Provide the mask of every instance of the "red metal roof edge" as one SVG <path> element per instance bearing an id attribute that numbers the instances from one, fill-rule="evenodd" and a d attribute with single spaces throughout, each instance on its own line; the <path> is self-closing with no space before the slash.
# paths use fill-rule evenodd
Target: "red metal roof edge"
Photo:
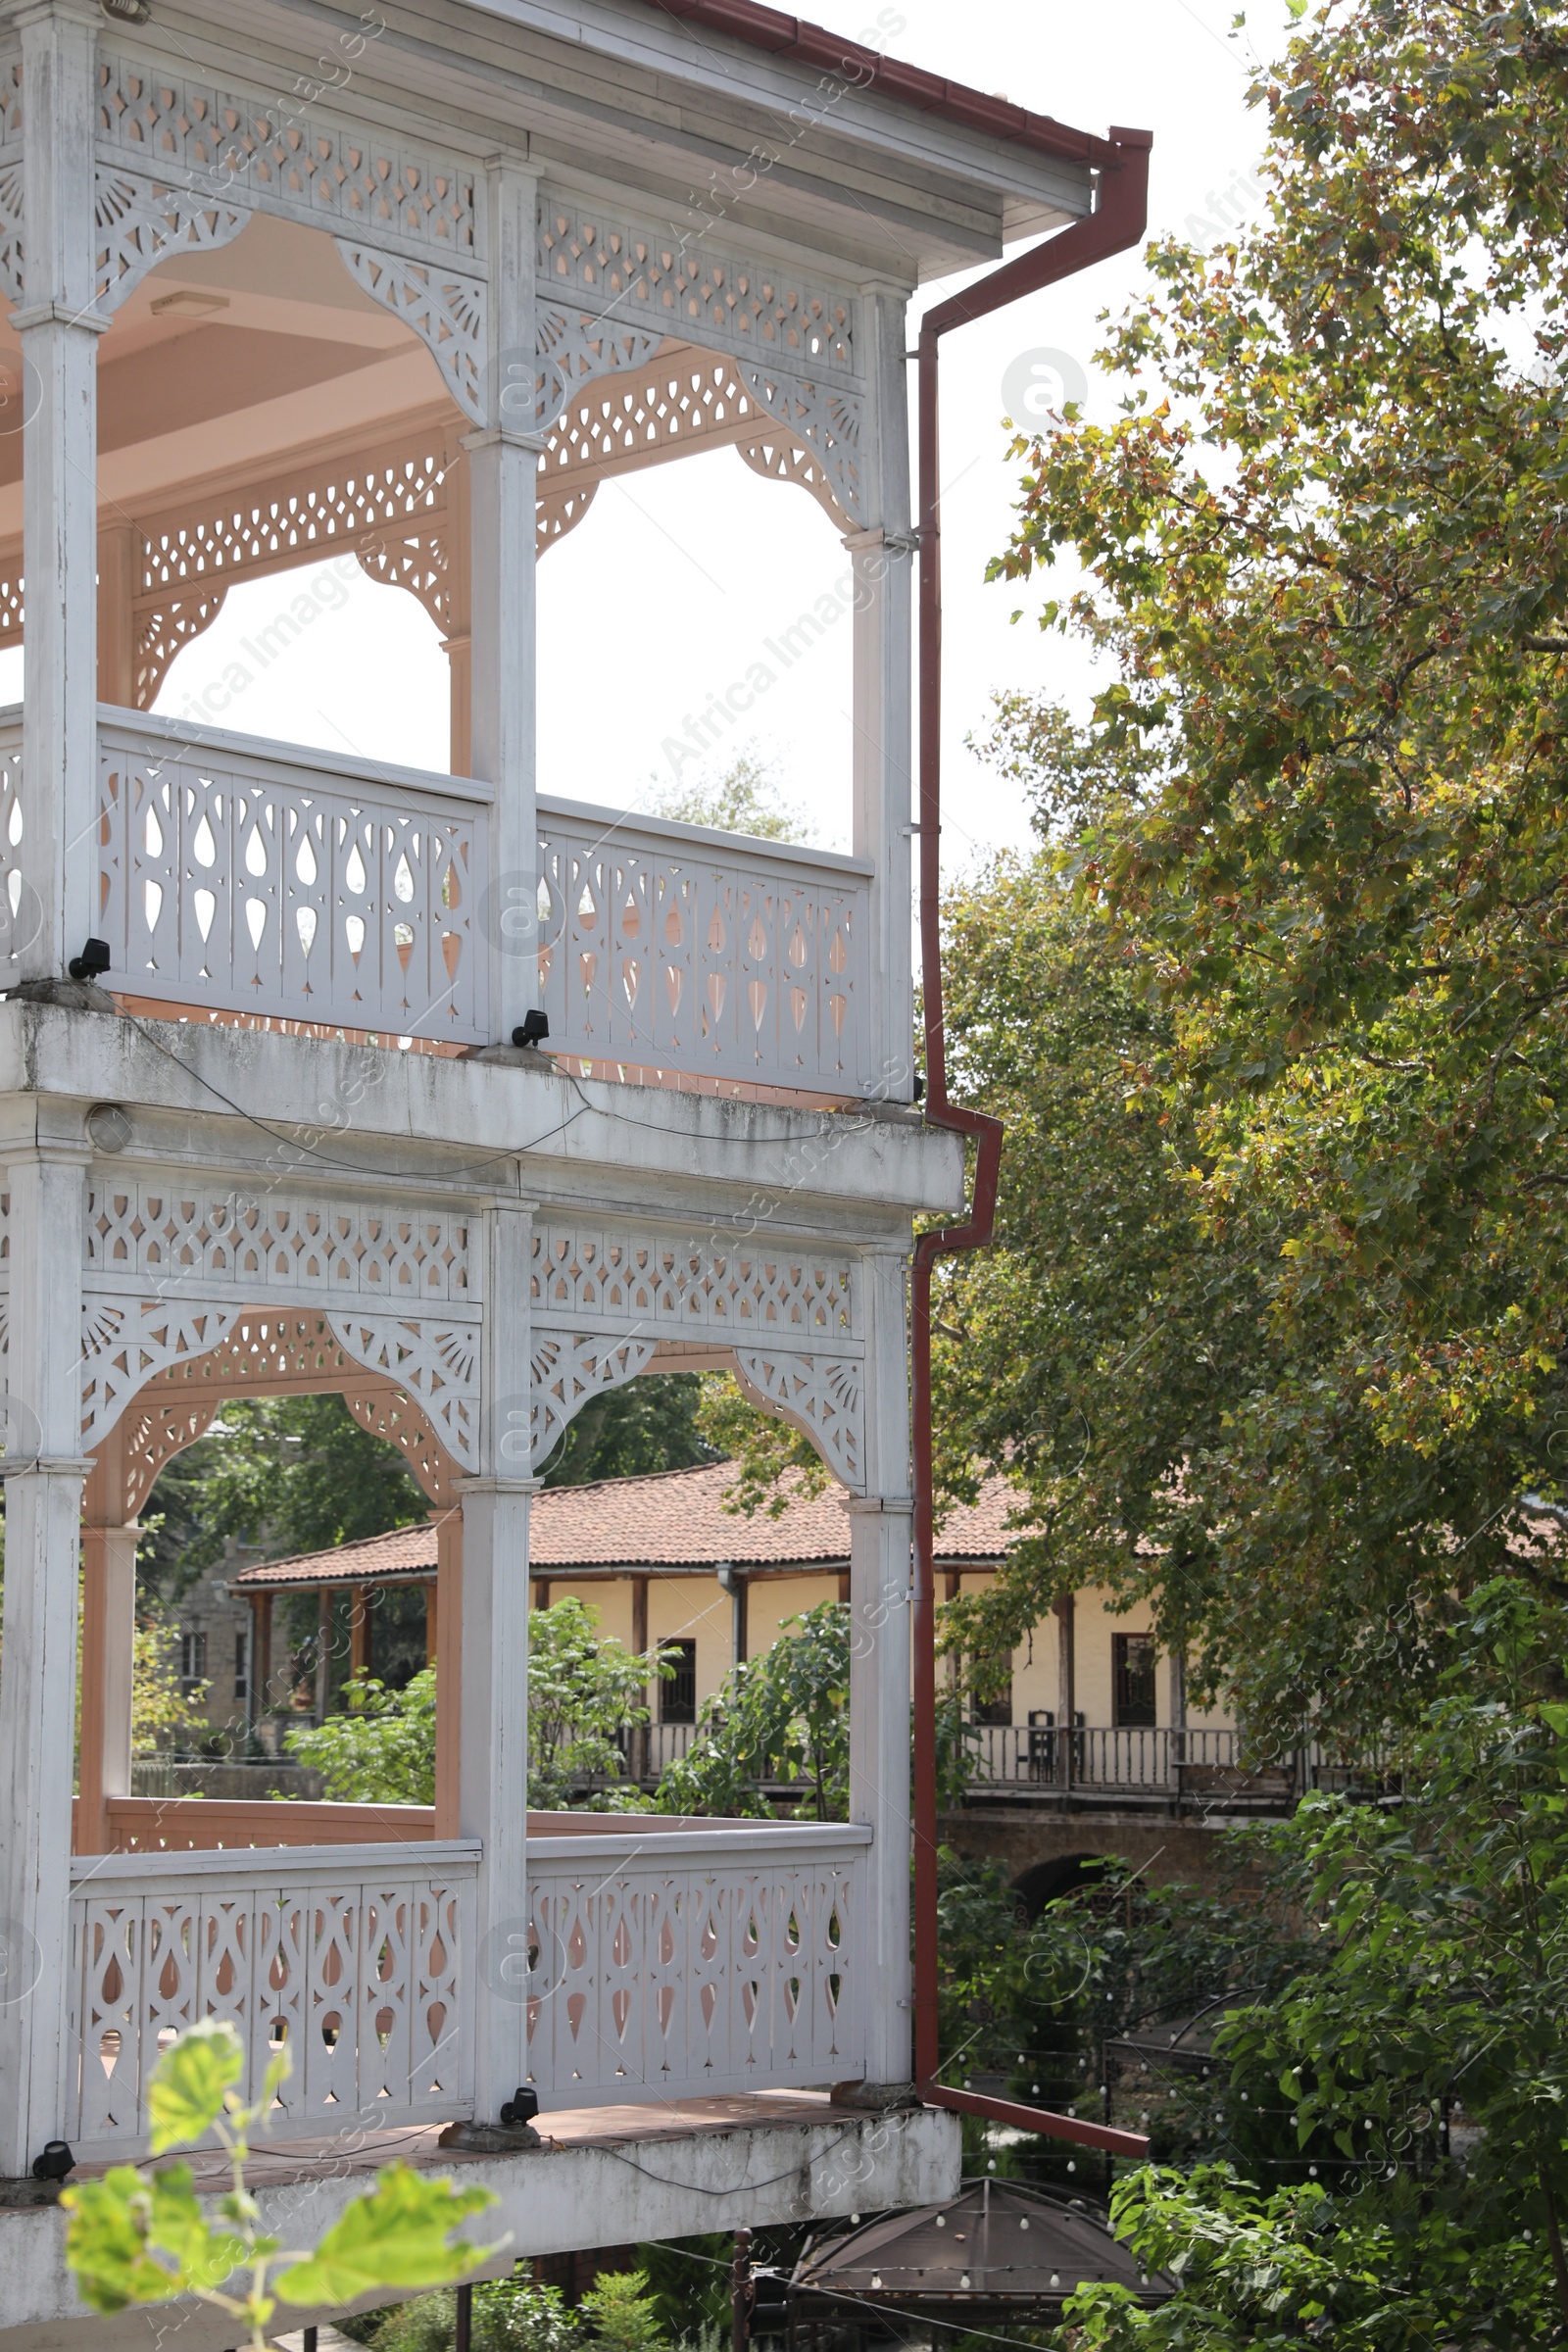
<path id="1" fill-rule="evenodd" d="M 814 24 L 762 4 L 762 0 L 644 0 L 642 4 L 774 54 L 794 57 L 804 64 L 853 77 L 858 87 L 876 87 L 895 100 L 991 135 L 1063 160 L 1101 168 L 1119 169 L 1122 150 L 1111 140 L 1079 130 L 1005 100 L 902 62 Z"/>

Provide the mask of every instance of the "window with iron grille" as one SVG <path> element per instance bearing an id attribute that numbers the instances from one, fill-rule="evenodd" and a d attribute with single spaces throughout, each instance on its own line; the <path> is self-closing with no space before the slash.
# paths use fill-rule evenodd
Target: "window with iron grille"
<path id="1" fill-rule="evenodd" d="M 1116 1633 L 1113 1637 L 1113 1681 L 1114 1726 L 1140 1729 L 1155 1726 L 1157 1718 L 1155 1680 L 1156 1651 L 1153 1636 L 1147 1634 Z"/>
<path id="2" fill-rule="evenodd" d="M 180 1681 L 182 1691 L 187 1696 L 194 1686 L 205 1681 L 207 1674 L 207 1637 L 204 1631 L 183 1632 L 180 1637 Z"/>
<path id="3" fill-rule="evenodd" d="M 233 1694 L 236 1699 L 246 1699 L 249 1694 L 249 1685 L 247 1669 L 247 1639 L 245 1631 L 241 1629 L 235 1632 L 234 1678 L 234 1688 Z"/>
<path id="4" fill-rule="evenodd" d="M 680 1640 L 662 1642 L 660 1646 L 662 1657 L 675 1660 L 674 1676 L 660 1683 L 660 1721 L 664 1724 L 691 1725 L 696 1721 L 697 1691 L 696 1640 Z"/>

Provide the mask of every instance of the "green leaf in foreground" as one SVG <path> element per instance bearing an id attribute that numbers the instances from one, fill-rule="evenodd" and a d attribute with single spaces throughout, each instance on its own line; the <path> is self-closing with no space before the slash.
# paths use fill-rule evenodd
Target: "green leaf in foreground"
<path id="1" fill-rule="evenodd" d="M 149 2147 L 153 2156 L 201 2139 L 223 2115 L 227 2094 L 237 2086 L 244 2071 L 244 2051 L 232 2025 L 209 2018 L 196 2024 L 173 2044 L 157 2068 L 148 2086 Z"/>
<path id="2" fill-rule="evenodd" d="M 456 2190 L 449 2179 L 432 2179 L 395 2161 L 383 2170 L 373 2190 L 351 2203 L 310 2256 L 294 2264 L 273 2282 L 280 2298 L 298 2305 L 341 2306 L 375 2287 L 436 2287 L 463 2278 L 491 2258 L 501 2247 L 450 2242 L 452 2230 L 463 2220 L 496 2202 L 492 2191 L 478 2187 Z"/>
<path id="3" fill-rule="evenodd" d="M 66 2253 L 84 2303 L 101 2314 L 114 2314 L 135 2305 L 164 2301 L 184 2293 L 216 2290 L 252 2257 L 249 2241 L 207 2224 L 195 2195 L 190 2168 L 182 2163 L 149 2176 L 130 2166 L 116 2167 L 102 2178 L 66 2188 L 60 2201 L 70 2215 Z"/>

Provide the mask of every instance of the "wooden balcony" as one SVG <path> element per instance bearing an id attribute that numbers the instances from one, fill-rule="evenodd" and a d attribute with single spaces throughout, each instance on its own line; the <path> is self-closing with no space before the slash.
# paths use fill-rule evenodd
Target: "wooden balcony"
<path id="1" fill-rule="evenodd" d="M 522 876 L 497 873 L 495 795 L 486 783 L 305 750 L 100 705 L 97 925 L 112 957 L 105 985 L 130 1004 L 180 1017 L 291 1025 L 458 1053 L 499 1043 L 497 959 L 519 956 L 530 966 L 525 994 L 549 1018 L 549 1051 L 578 1070 L 817 1102 L 858 1100 L 889 1090 L 877 1065 L 867 992 L 872 866 L 864 860 L 554 800 L 537 803 L 537 866 Z M 0 875 L 20 926 L 29 864 L 22 821 L 22 716 L 0 714 Z"/>
<path id="2" fill-rule="evenodd" d="M 166 2040 L 203 2015 L 230 2019 L 246 2043 L 250 2098 L 278 2050 L 292 2061 L 271 2136 L 286 2139 L 463 2121 L 474 2115 L 472 2009 L 480 1970 L 492 1995 L 527 2008 L 528 2076 L 544 2112 L 826 2086 L 864 2079 L 864 2021 L 872 1995 L 856 1963 L 863 1867 L 872 1833 L 861 1825 L 767 1825 L 605 1816 L 534 1816 L 514 1922 L 477 1946 L 472 1923 L 479 1841 L 434 1839 L 425 1808 L 115 1801 L 117 1830 L 203 1834 L 191 1816 L 207 1816 L 235 1842 L 199 1850 L 176 1844 L 76 1859 L 73 1869 L 66 2137 L 87 2159 L 141 2151 L 146 2082 Z M 356 1825 L 384 1840 L 400 1814 L 401 1842 L 328 1842 Z"/>

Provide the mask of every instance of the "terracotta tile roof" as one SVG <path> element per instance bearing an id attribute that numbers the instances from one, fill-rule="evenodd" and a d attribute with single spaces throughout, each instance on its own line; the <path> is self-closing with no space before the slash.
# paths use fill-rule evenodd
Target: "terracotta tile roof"
<path id="1" fill-rule="evenodd" d="M 759 1568 L 847 1563 L 850 1530 L 840 1491 L 833 1487 L 814 1496 L 795 1492 L 779 1517 L 744 1517 L 722 1508 L 736 1476 L 733 1463 L 723 1461 L 691 1469 L 546 1490 L 534 1498 L 530 1547 L 533 1569 L 564 1575 L 576 1570 L 642 1568 L 658 1571 L 710 1568 L 724 1562 Z M 437 1562 L 434 1519 L 322 1552 L 262 1563 L 229 1580 L 239 1590 L 432 1576 Z M 955 1507 L 936 1542 L 942 1563 L 985 1563 L 1003 1558 L 1013 1540 L 1005 1525 L 1013 1494 L 999 1476 L 988 1481 L 976 1505 Z"/>

